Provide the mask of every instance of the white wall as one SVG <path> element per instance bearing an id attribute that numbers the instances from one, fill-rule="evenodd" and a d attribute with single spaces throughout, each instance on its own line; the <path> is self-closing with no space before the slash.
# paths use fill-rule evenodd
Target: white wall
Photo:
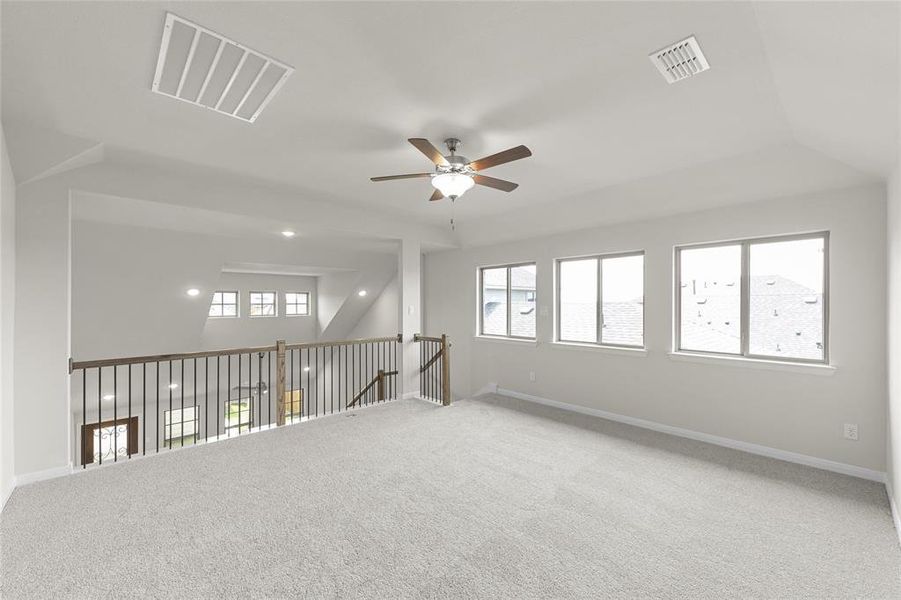
<path id="1" fill-rule="evenodd" d="M 16 185 L 7 153 L 6 143 L 2 128 L 0 128 L 0 141 L 2 168 L 0 175 L 0 510 L 14 487 L 15 468 L 14 459 L 14 346 L 16 227 L 15 217 Z"/>
<path id="2" fill-rule="evenodd" d="M 378 295 L 376 299 L 351 332 L 349 339 L 357 339 L 381 337 L 398 333 L 398 308 L 399 296 L 398 279 L 396 275 Z"/>
<path id="3" fill-rule="evenodd" d="M 425 293 L 428 309 L 426 330 L 435 335 L 446 331 L 452 338 L 452 381 L 455 395 L 469 395 L 491 381 L 520 392 L 876 470 L 885 471 L 886 286 L 885 281 L 885 188 L 877 186 L 766 201 L 648 221 L 426 255 Z M 676 361 L 669 357 L 672 341 L 673 245 L 818 230 L 831 231 L 831 357 L 836 369 L 831 377 L 784 369 L 764 370 L 742 366 Z M 556 257 L 640 249 L 646 250 L 646 355 L 550 345 L 553 334 L 552 318 L 553 262 Z M 476 316 L 476 268 L 480 265 L 533 260 L 538 261 L 538 344 L 474 339 Z M 858 423 L 861 440 L 854 442 L 842 438 L 842 423 Z M 535 371 L 537 381 L 529 382 L 529 371 Z"/>

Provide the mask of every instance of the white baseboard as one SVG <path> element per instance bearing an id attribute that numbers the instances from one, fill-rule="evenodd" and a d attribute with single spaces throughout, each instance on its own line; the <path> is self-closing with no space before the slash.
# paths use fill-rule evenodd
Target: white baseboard
<path id="1" fill-rule="evenodd" d="M 899 539 L 899 545 L 901 545 L 901 513 L 897 504 L 896 504 L 891 483 L 886 480 L 886 489 L 888 496 L 893 521 L 896 533 Z"/>
<path id="2" fill-rule="evenodd" d="M 15 487 L 18 487 L 36 482 L 55 478 L 71 474 L 72 472 L 72 465 L 56 467 L 40 471 L 28 473 L 16 476 L 15 483 Z"/>
<path id="3" fill-rule="evenodd" d="M 0 511 L 1 513 L 10 497 L 16 486 L 16 482 L 15 478 L 13 478 L 6 487 L 6 489 L 3 489 L 0 493 Z"/>
<path id="4" fill-rule="evenodd" d="M 570 404 L 502 388 L 496 388 L 498 394 L 605 419 L 668 434 L 725 447 L 763 456 L 878 482 L 885 483 L 885 473 L 870 469 L 761 445 L 718 436 L 601 410 Z"/>
<path id="5" fill-rule="evenodd" d="M 497 383 L 489 383 L 484 386 L 475 392 L 474 397 L 476 397 L 488 394 L 494 394 L 498 393 L 498 387 Z"/>

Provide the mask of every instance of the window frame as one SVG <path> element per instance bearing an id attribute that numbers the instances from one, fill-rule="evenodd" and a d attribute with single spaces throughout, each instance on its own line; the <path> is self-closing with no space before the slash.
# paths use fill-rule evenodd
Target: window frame
<path id="1" fill-rule="evenodd" d="M 252 397 L 245 398 L 227 399 L 224 402 L 224 412 L 223 433 L 228 436 L 232 430 L 237 430 L 238 435 L 242 434 L 242 430 L 249 431 L 254 427 L 254 417 L 252 407 Z M 238 403 L 237 419 L 237 423 L 229 425 L 229 412 L 232 404 Z M 246 422 L 241 422 L 241 414 L 246 411 L 241 409 L 241 403 L 246 403 L 248 418 Z"/>
<path id="2" fill-rule="evenodd" d="M 237 290 L 215 290 L 213 294 L 234 294 L 235 300 L 235 315 L 226 315 L 222 314 L 217 316 L 210 315 L 209 312 L 214 304 L 212 297 L 208 309 L 208 313 L 207 318 L 216 319 L 235 319 L 240 317 L 240 292 Z M 222 302 L 218 304 L 221 307 L 232 304 Z"/>
<path id="3" fill-rule="evenodd" d="M 170 409 L 164 409 L 163 414 L 163 443 L 180 442 L 183 446 L 185 437 L 194 437 L 193 443 L 199 442 L 200 420 L 200 408 L 198 404 L 181 407 L 174 407 Z M 193 422 L 195 430 L 193 434 L 184 435 L 184 424 Z M 172 437 L 172 430 L 176 424 L 180 425 L 182 435 L 178 437 Z M 184 412 L 189 409 L 193 409 L 194 413 L 193 419 L 185 420 Z M 179 411 L 181 418 L 179 421 L 173 421 L 171 416 L 174 411 Z"/>
<path id="4" fill-rule="evenodd" d="M 826 230 L 795 234 L 787 234 L 691 244 L 674 245 L 673 314 L 673 352 L 701 356 L 723 357 L 799 364 L 830 365 L 830 232 Z M 754 354 L 750 352 L 750 250 L 753 245 L 780 242 L 804 241 L 811 239 L 823 239 L 823 359 L 815 359 Z M 740 302 L 740 353 L 730 353 L 688 349 L 681 348 L 681 311 L 682 307 L 681 278 L 681 251 L 687 250 L 739 245 L 741 249 Z"/>
<path id="5" fill-rule="evenodd" d="M 248 316 L 251 318 L 273 318 L 279 316 L 278 305 L 278 292 L 270 290 L 252 290 L 248 292 Z M 271 294 L 273 298 L 272 304 L 273 306 L 273 314 L 269 315 L 264 314 L 254 315 L 253 312 L 253 308 L 255 304 L 252 299 L 253 294 Z M 265 306 L 265 303 L 260 303 L 259 306 Z"/>
<path id="6" fill-rule="evenodd" d="M 538 323 L 537 319 L 538 281 L 538 266 L 537 261 L 524 261 L 524 262 L 479 266 L 477 270 L 477 283 L 478 287 L 477 300 L 478 317 L 477 322 L 477 336 L 494 339 L 508 339 L 522 341 L 537 341 L 537 331 Z M 512 335 L 512 312 L 511 308 L 512 292 L 512 282 L 511 269 L 525 266 L 534 266 L 536 274 L 535 293 L 535 335 L 530 337 Z M 483 304 L 484 282 L 484 270 L 507 269 L 506 302 L 507 309 L 506 322 L 506 335 L 484 333 L 484 308 Z"/>
<path id="7" fill-rule="evenodd" d="M 629 251 L 555 258 L 555 326 L 554 339 L 555 343 L 579 345 L 585 345 L 595 347 L 619 349 L 646 350 L 646 285 L 647 263 L 645 250 Z M 603 260 L 629 257 L 642 256 L 642 345 L 606 343 L 602 341 L 603 321 Z M 561 290 L 561 264 L 569 261 L 592 260 L 597 260 L 596 321 L 596 342 L 587 341 L 567 340 L 562 337 L 561 319 L 562 315 Z"/>
<path id="8" fill-rule="evenodd" d="M 303 292 L 283 292 L 285 307 L 284 314 L 286 317 L 309 316 L 311 315 L 311 305 L 310 300 L 311 296 L 310 292 L 305 291 Z M 296 302 L 290 303 L 288 301 L 288 295 L 302 295 L 306 297 L 306 302 L 301 304 Z M 289 313 L 288 306 L 290 305 L 295 306 L 306 305 L 306 312 L 302 313 Z"/>

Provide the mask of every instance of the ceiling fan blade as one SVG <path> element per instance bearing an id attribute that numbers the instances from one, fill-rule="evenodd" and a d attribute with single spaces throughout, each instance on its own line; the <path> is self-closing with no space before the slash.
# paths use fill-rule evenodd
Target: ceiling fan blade
<path id="1" fill-rule="evenodd" d="M 373 177 L 370 180 L 374 182 L 393 180 L 418 178 L 431 177 L 435 173 L 418 173 L 414 174 L 408 174 L 387 176 Z"/>
<path id="2" fill-rule="evenodd" d="M 426 139 L 422 138 L 411 138 L 407 140 L 421 152 L 425 155 L 437 166 L 449 166 L 449 164 L 439 150 Z"/>
<path id="3" fill-rule="evenodd" d="M 508 181 L 477 174 L 473 176 L 474 182 L 477 184 L 508 192 L 515 190 L 518 186 L 518 184 Z"/>
<path id="4" fill-rule="evenodd" d="M 440 190 L 436 189 L 431 197 L 430 197 L 429 201 L 436 201 L 440 200 L 444 197 Z"/>
<path id="5" fill-rule="evenodd" d="M 517 160 L 528 157 L 532 155 L 531 151 L 524 145 L 520 145 L 486 157 L 473 161 L 469 165 L 473 170 L 478 171 Z"/>

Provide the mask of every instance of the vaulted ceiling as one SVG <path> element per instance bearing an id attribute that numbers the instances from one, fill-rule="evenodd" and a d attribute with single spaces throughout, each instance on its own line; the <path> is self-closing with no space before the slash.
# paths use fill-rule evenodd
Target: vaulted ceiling
<path id="1" fill-rule="evenodd" d="M 55 149 L 35 150 L 36 136 L 15 134 L 33 127 L 57 131 L 85 151 L 100 143 L 106 156 L 158 156 L 266 181 L 342 204 L 396 214 L 434 225 L 451 217 L 449 202 L 427 203 L 431 191 L 425 179 L 371 184 L 369 176 L 429 170 L 429 163 L 405 141 L 407 137 L 462 138 L 461 153 L 473 159 L 520 143 L 530 146 L 534 157 L 494 169 L 489 173 L 521 184 L 513 194 L 478 187 L 461 198 L 452 209 L 463 233 L 501 225 L 513 215 L 522 231 L 539 230 L 549 214 L 569 214 L 577 225 L 580 211 L 593 211 L 591 219 L 639 218 L 779 195 L 883 180 L 897 158 L 899 5 L 891 2 L 763 3 L 719 2 L 494 3 L 80 2 L 2 2 L 2 116 L 16 170 Z M 150 89 L 167 9 L 283 61 L 297 69 L 254 125 L 154 94 Z M 712 67 L 710 71 L 669 86 L 648 60 L 647 53 L 694 33 Z"/>

